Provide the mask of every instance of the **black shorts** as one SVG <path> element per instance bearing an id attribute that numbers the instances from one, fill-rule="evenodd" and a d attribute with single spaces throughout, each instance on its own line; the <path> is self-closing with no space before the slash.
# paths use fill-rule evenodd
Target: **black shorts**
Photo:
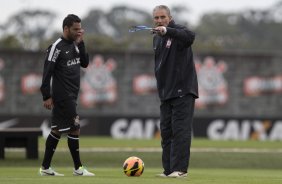
<path id="1" fill-rule="evenodd" d="M 67 99 L 62 101 L 56 102 L 54 102 L 54 107 L 52 110 L 52 118 L 51 129 L 53 130 L 57 130 L 62 133 L 64 133 L 77 130 L 80 128 L 79 123 L 79 117 L 76 111 L 76 108 L 77 104 L 75 100 L 71 99 Z"/>

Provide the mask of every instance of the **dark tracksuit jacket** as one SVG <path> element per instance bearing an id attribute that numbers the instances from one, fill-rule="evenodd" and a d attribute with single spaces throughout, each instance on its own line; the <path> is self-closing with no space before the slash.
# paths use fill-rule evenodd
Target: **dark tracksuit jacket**
<path id="1" fill-rule="evenodd" d="M 89 63 L 89 59 L 88 55 L 85 51 L 85 47 L 82 41 L 77 47 L 73 41 L 67 40 L 61 37 L 47 49 L 47 54 L 45 59 L 43 75 L 41 89 L 40 87 L 41 91 L 44 101 L 51 97 L 53 98 L 54 102 L 56 102 L 67 99 L 77 99 L 78 94 L 80 87 L 80 67 L 86 68 Z M 52 85 L 50 84 L 52 77 Z"/>
<path id="2" fill-rule="evenodd" d="M 197 98 L 198 96 L 198 85 L 196 72 L 195 67 L 193 60 L 193 55 L 191 47 L 194 41 L 195 37 L 195 33 L 191 32 L 185 27 L 177 24 L 172 20 L 167 27 L 167 33 L 163 36 L 155 35 L 153 41 L 153 46 L 155 54 L 155 74 L 157 82 L 157 85 L 159 96 L 162 101 L 165 100 L 190 94 Z"/>
<path id="3" fill-rule="evenodd" d="M 195 38 L 195 34 L 183 26 L 175 24 L 172 20 L 167 27 L 167 33 L 163 36 L 155 35 L 153 41 L 153 45 L 155 53 L 155 74 L 157 81 L 157 86 L 159 95 L 161 102 L 160 111 L 161 109 L 160 125 L 162 141 L 161 142 L 163 150 L 162 157 L 164 172 L 167 175 L 175 171 L 187 172 L 189 164 L 193 116 L 195 98 L 198 98 L 198 85 L 195 67 L 193 60 L 193 55 L 191 47 Z"/>

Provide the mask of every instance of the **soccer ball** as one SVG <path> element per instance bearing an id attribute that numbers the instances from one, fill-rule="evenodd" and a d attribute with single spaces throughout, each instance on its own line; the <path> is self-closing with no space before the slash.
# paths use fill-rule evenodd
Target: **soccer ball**
<path id="1" fill-rule="evenodd" d="M 127 158 L 124 163 L 123 166 L 123 168 L 125 175 L 130 176 L 141 176 L 144 170 L 144 162 L 139 158 L 134 156 L 130 156 L 132 157 Z"/>

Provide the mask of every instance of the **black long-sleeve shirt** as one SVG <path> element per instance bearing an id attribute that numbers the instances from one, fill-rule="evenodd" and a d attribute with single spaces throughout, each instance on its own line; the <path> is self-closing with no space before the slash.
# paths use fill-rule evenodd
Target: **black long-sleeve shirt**
<path id="1" fill-rule="evenodd" d="M 161 100 L 165 100 L 186 95 L 187 94 L 191 94 L 196 97 L 198 97 L 198 85 L 196 72 L 194 63 L 193 58 L 193 53 L 191 47 L 194 41 L 195 37 L 195 33 L 191 32 L 185 27 L 174 23 L 173 19 L 167 27 L 167 33 L 163 36 L 155 35 L 153 41 L 153 45 L 155 53 L 155 74 L 157 81 L 157 85 L 159 96 Z"/>
<path id="2" fill-rule="evenodd" d="M 48 47 L 44 65 L 43 77 L 42 80 L 41 91 L 43 98 L 43 100 L 47 100 L 48 98 L 52 97 L 55 102 L 70 98 L 77 99 L 78 94 L 80 87 L 80 67 L 86 68 L 89 63 L 89 59 L 88 55 L 85 50 L 84 42 L 79 43 L 77 47 L 73 41 L 66 40 L 62 37 Z M 51 77 L 52 79 L 52 85 L 51 82 Z"/>

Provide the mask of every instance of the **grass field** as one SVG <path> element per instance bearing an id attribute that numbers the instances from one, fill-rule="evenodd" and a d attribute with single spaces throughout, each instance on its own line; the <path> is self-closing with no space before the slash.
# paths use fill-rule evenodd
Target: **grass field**
<path id="1" fill-rule="evenodd" d="M 97 183 L 106 184 L 149 183 L 159 184 L 173 183 L 183 183 L 187 182 L 195 184 L 230 184 L 234 183 L 243 184 L 275 184 L 282 183 L 282 176 L 281 172 L 282 166 L 282 157 L 281 142 L 235 141 L 211 141 L 203 139 L 197 139 L 193 140 L 189 173 L 189 177 L 181 179 L 156 178 L 155 174 L 162 172 L 161 163 L 160 140 L 156 139 L 152 140 L 115 140 L 103 137 L 82 137 L 80 142 L 81 148 L 81 157 L 84 164 L 90 170 L 95 172 L 96 176 L 91 178 L 72 177 L 72 161 L 66 143 L 66 138 L 62 138 L 54 157 L 52 166 L 57 170 L 65 174 L 67 176 L 58 178 L 54 177 L 41 177 L 37 175 L 38 170 L 42 160 L 44 145 L 44 140 L 40 139 L 39 147 L 40 149 L 40 160 L 26 160 L 24 150 L 6 150 L 6 156 L 5 160 L 0 160 L 0 184 L 4 184 L 8 183 L 15 184 L 21 184 L 38 183 L 42 184 L 53 183 L 65 183 L 69 184 L 76 183 Z M 134 155 L 142 158 L 145 164 L 145 169 L 144 174 L 140 177 L 128 177 L 123 174 L 122 169 L 123 161 L 128 157 Z"/>
<path id="2" fill-rule="evenodd" d="M 120 168 L 98 168 L 95 170 L 96 176 L 94 177 L 77 177 L 71 176 L 72 168 L 56 168 L 61 172 L 65 173 L 67 175 L 64 177 L 41 177 L 35 174 L 37 171 L 38 167 L 9 167 L 5 169 L 1 168 L 0 181 L 1 184 L 41 184 L 58 183 L 75 184 L 79 183 L 84 184 L 91 184 L 95 183 L 100 184 L 133 184 L 131 183 L 140 184 L 175 184 L 182 183 L 205 184 L 275 184 L 281 184 L 282 180 L 281 171 L 275 170 L 255 170 L 247 169 L 249 170 L 235 169 L 194 169 L 192 168 L 188 177 L 179 179 L 162 178 L 158 178 L 154 176 L 160 169 L 151 168 L 147 169 L 141 177 L 127 177 L 122 173 Z"/>

